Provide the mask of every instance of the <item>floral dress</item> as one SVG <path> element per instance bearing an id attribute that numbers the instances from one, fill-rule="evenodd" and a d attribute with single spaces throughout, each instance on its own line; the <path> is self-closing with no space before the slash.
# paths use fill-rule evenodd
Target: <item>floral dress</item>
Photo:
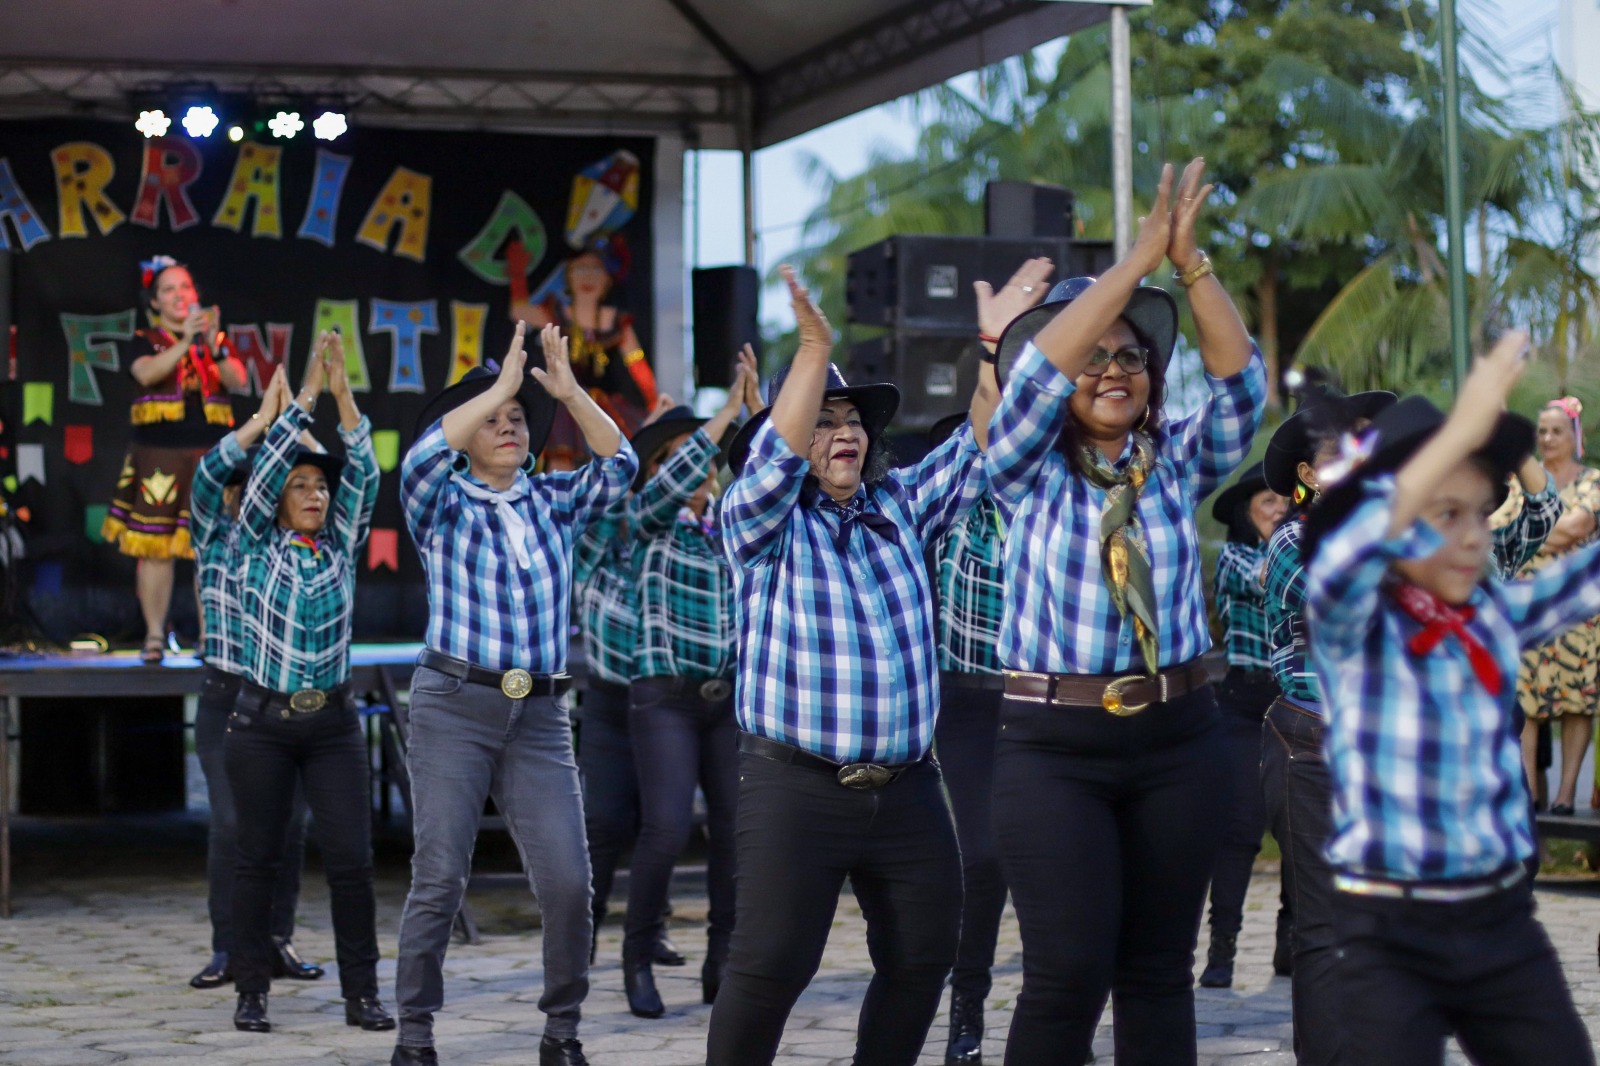
<path id="1" fill-rule="evenodd" d="M 1557 639 L 1524 652 L 1519 679 L 1518 701 L 1521 708 L 1529 718 L 1543 719 L 1571 714 L 1594 716 L 1600 699 L 1600 615 L 1570 629 Z M 1600 470 L 1585 467 L 1570 485 L 1559 491 L 1566 510 L 1581 508 L 1600 518 Z M 1541 549 L 1520 573 L 1523 578 L 1537 571 L 1565 553 Z M 1598 530 L 1582 543 L 1590 543 L 1600 534 Z"/>

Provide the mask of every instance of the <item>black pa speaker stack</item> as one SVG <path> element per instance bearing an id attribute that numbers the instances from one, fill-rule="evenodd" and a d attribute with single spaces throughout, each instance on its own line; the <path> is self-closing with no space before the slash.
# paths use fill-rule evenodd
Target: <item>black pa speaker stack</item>
<path id="1" fill-rule="evenodd" d="M 693 270 L 691 277 L 695 383 L 697 387 L 727 388 L 731 384 L 736 355 L 745 343 L 753 344 L 759 359 L 761 348 L 758 318 L 760 282 L 757 270 L 748 266 L 738 265 Z"/>
<path id="2" fill-rule="evenodd" d="M 1073 195 L 1064 188 L 995 181 L 986 189 L 987 236 L 895 235 L 848 256 L 846 288 L 847 316 L 850 323 L 885 328 L 885 334 L 850 345 L 846 376 L 852 382 L 891 381 L 898 385 L 903 396 L 895 424 L 906 430 L 924 430 L 944 416 L 965 408 L 975 384 L 980 353 L 974 281 L 984 280 L 999 289 L 1024 260 L 1045 255 L 1056 265 L 1050 282 L 1079 275 L 1097 275 L 1114 262 L 1111 242 L 1073 239 Z"/>

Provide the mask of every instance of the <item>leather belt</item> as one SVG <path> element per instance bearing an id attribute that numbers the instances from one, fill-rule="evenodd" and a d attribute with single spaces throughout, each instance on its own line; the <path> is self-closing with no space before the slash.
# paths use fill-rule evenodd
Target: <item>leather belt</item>
<path id="1" fill-rule="evenodd" d="M 473 683 L 495 688 L 510 699 L 522 699 L 530 696 L 549 697 L 562 695 L 571 688 L 572 678 L 567 674 L 534 674 L 519 668 L 503 671 L 491 670 L 432 649 L 424 649 L 418 656 L 418 665 Z"/>
<path id="2" fill-rule="evenodd" d="M 1526 877 L 1526 868 L 1519 863 L 1487 878 L 1449 882 L 1403 882 L 1338 873 L 1334 877 L 1334 884 L 1338 890 L 1360 896 L 1451 903 L 1483 898 L 1513 887 Z"/>
<path id="3" fill-rule="evenodd" d="M 830 774 L 843 786 L 860 791 L 876 790 L 894 781 L 915 763 L 891 765 L 861 762 L 842 765 L 794 746 L 741 731 L 738 743 L 739 750 L 778 762 Z"/>
<path id="4" fill-rule="evenodd" d="M 661 675 L 638 679 L 635 683 L 667 692 L 674 696 L 695 696 L 708 702 L 718 702 L 732 698 L 734 690 L 732 681 L 722 678 L 694 678 Z"/>
<path id="5" fill-rule="evenodd" d="M 348 682 L 331 690 L 303 689 L 290 693 L 279 692 L 241 678 L 239 689 L 239 696 L 255 705 L 260 711 L 276 711 L 280 718 L 287 719 L 294 717 L 314 714 L 331 707 L 344 707 L 349 702 L 349 687 Z"/>
<path id="6" fill-rule="evenodd" d="M 1058 674 L 1005 671 L 1004 676 L 1006 698 L 1052 705 L 1098 707 L 1118 716 L 1130 716 L 1157 702 L 1163 702 L 1194 692 L 1209 682 L 1208 671 L 1198 659 L 1188 663 L 1161 671 L 1153 678 L 1142 674 L 1114 675 Z"/>

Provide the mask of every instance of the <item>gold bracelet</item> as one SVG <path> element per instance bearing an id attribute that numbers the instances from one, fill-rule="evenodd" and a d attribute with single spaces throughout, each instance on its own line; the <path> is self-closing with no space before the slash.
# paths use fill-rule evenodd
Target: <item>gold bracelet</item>
<path id="1" fill-rule="evenodd" d="M 1174 274 L 1174 279 L 1182 286 L 1186 288 L 1190 287 L 1196 282 L 1205 276 L 1215 274 L 1212 262 L 1207 254 L 1202 251 L 1200 264 L 1186 272 L 1179 271 Z"/>

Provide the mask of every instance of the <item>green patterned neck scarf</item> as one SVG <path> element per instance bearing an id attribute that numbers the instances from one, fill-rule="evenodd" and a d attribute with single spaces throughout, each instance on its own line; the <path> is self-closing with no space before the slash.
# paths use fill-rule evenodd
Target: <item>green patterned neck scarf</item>
<path id="1" fill-rule="evenodd" d="M 1096 447 L 1082 446 L 1080 457 L 1083 470 L 1090 481 L 1106 491 L 1099 532 L 1102 572 L 1115 606 L 1125 620 L 1131 613 L 1135 631 L 1148 674 L 1153 677 L 1159 669 L 1159 647 L 1152 570 L 1148 545 L 1136 509 L 1155 462 L 1155 449 L 1150 435 L 1136 431 L 1132 434 L 1133 452 L 1125 470 L 1119 474 Z"/>

